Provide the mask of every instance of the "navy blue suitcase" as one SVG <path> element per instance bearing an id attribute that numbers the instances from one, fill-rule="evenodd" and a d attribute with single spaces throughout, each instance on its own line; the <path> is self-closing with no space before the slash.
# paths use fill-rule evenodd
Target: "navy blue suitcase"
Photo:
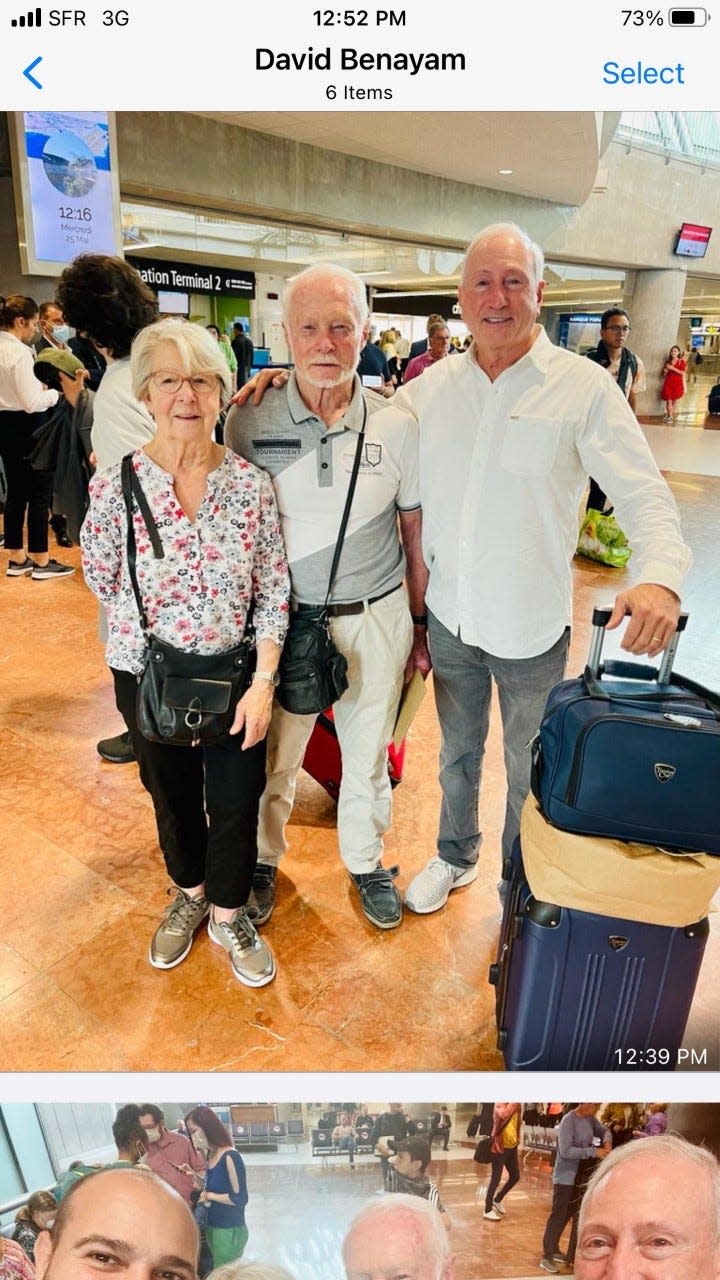
<path id="1" fill-rule="evenodd" d="M 641 923 L 568 909 L 535 900 L 524 875 L 519 838 L 502 872 L 507 887 L 497 962 L 491 966 L 489 979 L 496 989 L 497 1042 L 508 1070 L 670 1070 L 676 1068 L 709 930 L 707 918 L 683 929 Z"/>
<path id="2" fill-rule="evenodd" d="M 564 830 L 650 844 L 666 848 L 720 854 L 720 697 L 695 682 L 672 672 L 672 661 L 688 615 L 683 615 L 659 669 L 630 662 L 600 662 L 604 632 L 611 610 L 593 611 L 594 637 L 587 668 L 579 678 L 562 681 L 550 693 L 537 738 L 533 742 L 532 790 L 546 819 Z"/>

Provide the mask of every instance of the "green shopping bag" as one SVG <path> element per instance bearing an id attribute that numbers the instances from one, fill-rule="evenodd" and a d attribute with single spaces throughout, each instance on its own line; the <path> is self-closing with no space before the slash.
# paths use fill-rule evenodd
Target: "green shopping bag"
<path id="1" fill-rule="evenodd" d="M 624 568 L 633 552 L 628 545 L 625 535 L 612 514 L 605 514 L 590 508 L 586 513 L 580 529 L 576 554 L 613 567 Z"/>

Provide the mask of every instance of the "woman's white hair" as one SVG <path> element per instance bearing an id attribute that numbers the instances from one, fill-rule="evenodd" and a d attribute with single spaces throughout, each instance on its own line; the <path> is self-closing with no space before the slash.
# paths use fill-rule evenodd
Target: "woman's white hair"
<path id="1" fill-rule="evenodd" d="M 343 1257 L 350 1236 L 357 1228 L 371 1222 L 376 1224 L 378 1235 L 382 1235 L 386 1229 L 386 1221 L 390 1215 L 404 1214 L 423 1253 L 431 1259 L 435 1276 L 439 1279 L 451 1251 L 449 1237 L 438 1209 L 423 1198 L 401 1193 L 392 1193 L 379 1200 L 371 1200 L 357 1213 L 350 1223 L 343 1242 Z"/>
<path id="2" fill-rule="evenodd" d="M 715 1213 L 713 1228 L 714 1239 L 720 1242 L 720 1165 L 715 1155 L 706 1148 L 692 1144 L 679 1134 L 665 1134 L 629 1142 L 617 1148 L 599 1164 L 588 1183 L 580 1210 L 578 1232 L 582 1231 L 582 1226 L 590 1199 L 610 1174 L 618 1167 L 646 1156 L 655 1157 L 679 1157 L 694 1164 L 706 1173 L 711 1183 Z"/>
<path id="3" fill-rule="evenodd" d="M 222 1265 L 210 1272 L 205 1280 L 294 1280 L 292 1274 L 279 1265 L 257 1261 L 247 1261 L 237 1260 Z"/>
<path id="4" fill-rule="evenodd" d="M 499 235 L 510 235 L 521 241 L 529 251 L 533 261 L 535 277 L 534 283 L 538 284 L 543 280 L 544 268 L 544 256 L 542 248 L 531 238 L 529 234 L 516 223 L 510 221 L 492 224 L 482 229 L 474 238 L 469 245 L 462 263 L 460 278 L 460 283 L 464 285 L 468 263 L 473 252 L 478 245 L 489 239 Z"/>
<path id="5" fill-rule="evenodd" d="M 352 304 L 361 326 L 366 324 L 369 314 L 365 284 L 358 275 L 344 267 L 329 263 L 318 263 L 293 276 L 287 283 L 283 292 L 282 303 L 282 320 L 287 322 L 295 293 L 304 283 L 319 281 L 341 281 L 349 291 Z"/>
<path id="6" fill-rule="evenodd" d="M 175 346 L 186 375 L 209 374 L 216 376 L 220 384 L 221 405 L 226 405 L 232 393 L 232 379 L 226 359 L 218 342 L 204 327 L 194 323 L 184 323 L 172 318 L 158 321 L 140 330 L 133 341 L 131 349 L 131 373 L 133 394 L 140 400 L 146 399 L 154 352 L 159 343 L 166 342 Z"/>

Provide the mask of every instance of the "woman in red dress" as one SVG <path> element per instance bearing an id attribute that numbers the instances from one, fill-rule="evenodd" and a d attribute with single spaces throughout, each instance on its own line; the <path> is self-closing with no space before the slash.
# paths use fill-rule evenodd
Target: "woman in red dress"
<path id="1" fill-rule="evenodd" d="M 683 359 L 679 346 L 673 346 L 663 367 L 663 381 L 660 395 L 665 404 L 666 411 L 665 422 L 671 424 L 675 422 L 677 402 L 683 397 L 686 391 L 686 375 L 687 362 Z"/>

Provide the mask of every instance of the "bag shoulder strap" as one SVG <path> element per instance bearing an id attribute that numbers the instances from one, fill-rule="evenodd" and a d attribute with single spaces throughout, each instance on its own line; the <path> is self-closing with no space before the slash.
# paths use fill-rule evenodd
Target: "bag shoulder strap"
<path id="1" fill-rule="evenodd" d="M 340 559 L 359 469 L 367 418 L 367 405 L 363 396 L 363 419 L 358 438 L 348 490 L 330 572 L 328 586 L 324 604 L 324 609 L 328 605 Z"/>
<path id="2" fill-rule="evenodd" d="M 156 523 L 133 465 L 133 454 L 128 454 L 123 457 L 121 464 L 121 482 L 127 517 L 127 556 L 129 573 L 134 594 L 140 617 L 142 630 L 145 634 L 150 629 L 137 579 L 136 562 L 137 549 L 133 515 L 133 497 L 135 498 L 146 525 L 153 549 L 156 558 L 164 558 L 164 551 Z"/>

